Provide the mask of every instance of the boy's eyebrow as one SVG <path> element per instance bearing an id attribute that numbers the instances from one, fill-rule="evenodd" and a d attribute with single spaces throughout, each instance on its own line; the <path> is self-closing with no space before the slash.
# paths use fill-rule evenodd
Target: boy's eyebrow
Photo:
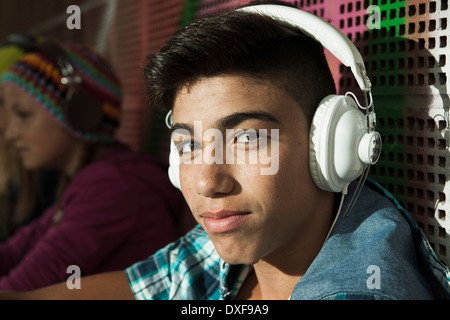
<path id="1" fill-rule="evenodd" d="M 193 135 L 193 131 L 194 131 L 192 126 L 188 124 L 182 123 L 175 123 L 170 129 L 171 134 L 177 130 L 186 130 L 191 134 L 189 135 Z"/>
<path id="2" fill-rule="evenodd" d="M 217 126 L 218 130 L 224 130 L 229 128 L 233 128 L 237 126 L 243 122 L 249 120 L 261 120 L 276 123 L 280 122 L 272 115 L 266 112 L 260 111 L 251 111 L 249 112 L 241 112 L 232 114 L 218 121 Z"/>
<path id="3" fill-rule="evenodd" d="M 266 112 L 260 111 L 251 111 L 247 112 L 240 112 L 234 113 L 223 118 L 219 120 L 212 126 L 222 131 L 226 129 L 233 128 L 237 126 L 243 122 L 249 120 L 262 120 L 275 123 L 279 123 L 279 121 L 272 115 Z M 194 131 L 192 125 L 185 123 L 177 123 L 172 126 L 171 133 L 178 129 L 183 129 L 188 131 L 192 136 Z"/>

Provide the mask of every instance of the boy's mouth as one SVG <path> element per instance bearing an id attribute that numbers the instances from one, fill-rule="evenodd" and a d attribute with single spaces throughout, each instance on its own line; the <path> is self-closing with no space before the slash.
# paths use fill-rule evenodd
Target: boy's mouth
<path id="1" fill-rule="evenodd" d="M 206 211 L 199 215 L 202 218 L 205 229 L 210 233 L 222 233 L 229 232 L 235 229 L 243 223 L 249 217 L 251 213 L 247 211 L 248 212 L 229 210 L 219 210 L 215 211 Z"/>

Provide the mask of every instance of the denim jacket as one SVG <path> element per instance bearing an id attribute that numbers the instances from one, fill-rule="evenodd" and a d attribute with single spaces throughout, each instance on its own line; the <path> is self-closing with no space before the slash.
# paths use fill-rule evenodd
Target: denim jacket
<path id="1" fill-rule="evenodd" d="M 424 235 L 407 212 L 401 208 L 395 199 L 376 183 L 369 180 L 349 216 L 339 218 L 328 240 L 292 293 L 291 299 L 420 299 L 449 298 L 449 271 L 436 257 Z"/>

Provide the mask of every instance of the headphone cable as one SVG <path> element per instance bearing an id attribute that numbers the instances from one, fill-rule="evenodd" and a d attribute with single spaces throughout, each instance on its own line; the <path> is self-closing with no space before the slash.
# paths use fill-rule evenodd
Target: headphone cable
<path id="1" fill-rule="evenodd" d="M 370 167 L 371 166 L 366 166 L 358 182 L 358 184 L 355 190 L 348 206 L 343 215 L 344 218 L 348 216 L 350 212 L 353 208 L 356 201 L 358 199 L 361 192 L 367 179 Z M 348 183 L 343 186 L 341 198 L 338 210 L 333 222 L 323 243 L 322 248 L 326 242 L 329 238 L 339 217 L 342 210 L 343 205 L 346 194 L 347 196 L 349 183 Z"/>
<path id="2" fill-rule="evenodd" d="M 334 228 L 335 224 L 337 221 L 340 215 L 342 208 L 345 196 L 347 195 L 348 189 L 348 185 L 350 184 L 345 184 L 342 190 L 342 193 L 340 202 L 339 207 L 333 222 L 323 243 L 322 247 L 328 239 L 331 233 Z"/>

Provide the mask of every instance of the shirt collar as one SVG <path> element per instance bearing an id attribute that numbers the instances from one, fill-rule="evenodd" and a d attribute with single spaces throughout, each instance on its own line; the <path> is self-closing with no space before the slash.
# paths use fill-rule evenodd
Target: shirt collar
<path id="1" fill-rule="evenodd" d="M 232 265 L 225 262 L 224 260 L 220 259 L 220 294 L 222 300 L 231 300 L 235 298 L 241 287 L 248 275 L 253 269 L 252 265 Z"/>

